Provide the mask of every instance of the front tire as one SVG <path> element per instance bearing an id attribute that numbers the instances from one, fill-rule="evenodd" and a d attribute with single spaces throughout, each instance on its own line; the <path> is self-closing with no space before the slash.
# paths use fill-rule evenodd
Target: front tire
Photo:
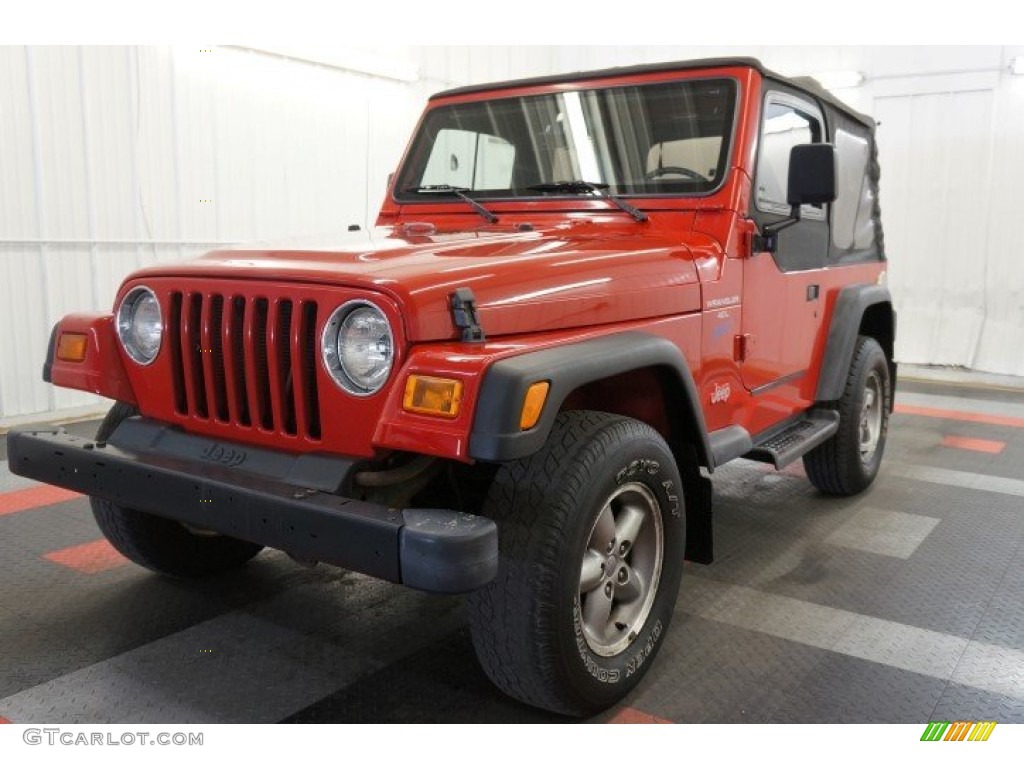
<path id="1" fill-rule="evenodd" d="M 862 336 L 858 338 L 843 394 L 837 405 L 840 416 L 839 429 L 831 438 L 804 456 L 803 461 L 808 478 L 817 489 L 830 495 L 845 496 L 857 494 L 869 487 L 878 474 L 884 450 L 892 404 L 891 383 L 888 362 L 883 350 L 874 338 Z"/>
<path id="2" fill-rule="evenodd" d="M 610 414 L 582 411 L 560 413 L 545 446 L 536 455 L 500 467 L 483 510 L 498 523 L 501 559 L 496 580 L 470 596 L 470 627 L 478 659 L 491 680 L 508 695 L 534 706 L 569 715 L 588 715 L 609 707 L 628 693 L 649 669 L 671 622 L 684 562 L 685 530 L 683 487 L 673 456 L 661 436 L 645 423 Z"/>
<path id="3" fill-rule="evenodd" d="M 261 551 L 261 546 L 223 535 L 194 533 L 178 522 L 141 511 L 120 506 L 101 498 L 89 497 L 95 520 L 101 531 L 114 548 L 131 561 L 156 573 L 179 578 L 195 578 L 224 572 L 241 566 Z M 124 403 L 117 403 L 110 410 L 100 426 L 96 437 L 97 441 L 106 441 L 124 419 L 139 414 L 136 409 Z"/>

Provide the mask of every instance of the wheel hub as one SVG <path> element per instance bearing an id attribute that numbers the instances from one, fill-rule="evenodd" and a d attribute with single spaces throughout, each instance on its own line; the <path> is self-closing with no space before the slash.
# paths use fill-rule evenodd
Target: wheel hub
<path id="1" fill-rule="evenodd" d="M 884 401 L 881 382 L 877 373 L 872 371 L 868 377 L 864 392 L 859 424 L 859 447 L 862 463 L 869 465 L 873 459 L 882 433 Z"/>
<path id="2" fill-rule="evenodd" d="M 581 606 L 584 635 L 589 646 L 596 654 L 607 657 L 617 655 L 638 636 L 650 612 L 657 590 L 663 561 L 664 535 L 659 504 L 651 490 L 641 483 L 629 483 L 615 490 L 602 507 L 594 523 L 580 567 L 579 597 Z"/>

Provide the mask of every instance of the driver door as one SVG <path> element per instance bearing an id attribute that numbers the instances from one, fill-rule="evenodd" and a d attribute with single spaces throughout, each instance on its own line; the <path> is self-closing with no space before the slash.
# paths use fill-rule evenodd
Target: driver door
<path id="1" fill-rule="evenodd" d="M 804 205 L 801 209 L 801 221 L 779 233 L 777 253 L 756 253 L 744 262 L 744 295 L 742 309 L 742 326 L 747 345 L 746 355 L 740 367 L 744 385 L 755 395 L 778 389 L 778 394 L 788 400 L 796 397 L 796 391 L 783 385 L 798 386 L 809 373 L 814 343 L 824 314 L 822 279 L 828 256 L 829 226 L 825 206 Z M 749 211 L 759 227 L 790 215 L 790 207 L 786 202 L 790 151 L 795 145 L 824 142 L 825 128 L 820 109 L 806 97 L 793 93 L 771 90 L 765 96 L 753 193 Z"/>

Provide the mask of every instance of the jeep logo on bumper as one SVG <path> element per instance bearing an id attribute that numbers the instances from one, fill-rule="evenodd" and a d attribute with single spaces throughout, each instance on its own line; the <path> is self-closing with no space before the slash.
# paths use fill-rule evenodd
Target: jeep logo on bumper
<path id="1" fill-rule="evenodd" d="M 231 467 L 235 467 L 239 466 L 245 462 L 247 458 L 247 452 L 224 446 L 218 443 L 212 443 L 200 453 L 200 458 L 207 461 L 218 463 Z"/>

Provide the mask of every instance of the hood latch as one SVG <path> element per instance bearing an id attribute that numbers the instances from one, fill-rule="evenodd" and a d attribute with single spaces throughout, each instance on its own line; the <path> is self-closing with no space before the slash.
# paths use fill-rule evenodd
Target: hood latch
<path id="1" fill-rule="evenodd" d="M 475 303 L 475 297 L 471 289 L 467 287 L 460 287 L 451 294 L 450 303 L 454 324 L 461 329 L 463 342 L 482 342 L 486 339 L 485 334 L 479 323 Z"/>

